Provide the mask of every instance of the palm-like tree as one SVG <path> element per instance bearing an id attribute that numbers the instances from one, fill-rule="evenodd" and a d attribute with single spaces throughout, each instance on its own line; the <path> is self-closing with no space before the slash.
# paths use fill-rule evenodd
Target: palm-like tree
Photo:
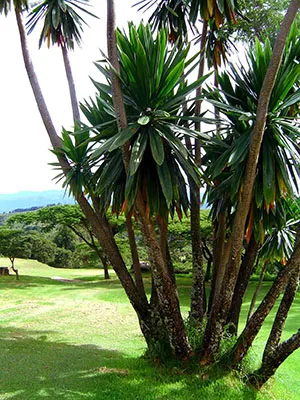
<path id="1" fill-rule="evenodd" d="M 169 33 L 169 37 L 173 43 L 178 43 L 187 42 L 187 34 L 189 26 L 196 31 L 200 19 L 202 22 L 202 29 L 200 37 L 200 60 L 198 68 L 198 78 L 200 79 L 204 74 L 206 56 L 207 42 L 211 26 L 218 30 L 227 21 L 230 23 L 235 22 L 234 10 L 236 7 L 236 1 L 221 1 L 223 2 L 192 0 L 187 1 L 177 0 L 162 0 L 158 2 L 151 0 L 143 0 L 138 3 L 141 9 L 155 5 L 157 6 L 150 19 L 154 27 L 163 26 L 167 28 Z M 200 187 L 190 180 L 191 218 L 191 228 L 193 256 L 193 282 L 190 317 L 199 325 L 201 325 L 205 311 L 205 300 L 203 264 L 200 231 Z M 201 166 L 201 150 L 200 141 L 196 139 L 193 147 L 191 138 L 185 137 L 186 145 L 191 151 L 193 148 L 193 155 L 196 165 Z M 195 102 L 194 113 L 199 116 L 201 112 L 201 101 L 199 98 L 202 92 L 202 85 L 199 85 L 195 92 L 198 98 Z M 195 121 L 195 129 L 200 132 L 200 121 Z M 220 56 L 220 51 L 215 51 L 216 57 Z M 222 50 L 219 45 L 218 50 Z"/>
<path id="2" fill-rule="evenodd" d="M 79 46 L 81 42 L 81 33 L 83 30 L 83 26 L 86 23 L 80 15 L 80 12 L 96 17 L 84 7 L 88 5 L 88 0 L 46 0 L 38 3 L 29 15 L 29 19 L 26 25 L 29 33 L 33 31 L 39 22 L 43 20 L 43 26 L 39 41 L 39 48 L 45 40 L 48 47 L 52 44 L 56 44 L 61 48 L 62 52 L 69 89 L 72 107 L 74 121 L 80 121 L 80 114 L 74 81 L 68 53 L 68 50 L 73 50 L 75 41 Z"/>
<path id="3" fill-rule="evenodd" d="M 298 87 L 299 77 L 299 40 L 294 27 L 291 33 L 284 51 L 282 61 L 274 78 L 274 85 L 266 113 L 267 117 L 261 133 L 261 144 L 256 163 L 253 166 L 253 190 L 249 191 L 250 178 L 245 179 L 245 171 L 250 169 L 249 163 L 251 146 L 249 145 L 259 107 L 259 102 L 262 85 L 272 58 L 272 50 L 268 40 L 263 49 L 257 40 L 255 52 L 250 52 L 249 59 L 249 71 L 243 66 L 239 69 L 232 67 L 231 72 L 221 75 L 219 82 L 221 90 L 213 102 L 227 117 L 229 127 L 222 139 L 218 138 L 212 140 L 211 149 L 207 148 L 211 157 L 208 172 L 216 184 L 210 194 L 216 216 L 219 209 L 228 210 L 228 216 L 232 217 L 231 244 L 231 253 L 233 250 L 233 240 L 236 247 L 237 237 L 237 220 L 244 214 L 245 221 L 243 226 L 239 220 L 240 240 L 245 236 L 249 239 L 252 232 L 258 242 L 263 241 L 264 233 L 269 231 L 285 217 L 282 199 L 288 195 L 293 195 L 293 191 L 298 188 L 298 176 L 299 154 L 297 148 L 299 129 L 295 119 L 298 114 L 299 91 Z M 247 192 L 249 204 L 241 214 L 241 200 Z M 225 314 L 225 301 L 223 296 L 221 315 Z M 240 268 L 235 264 L 237 275 Z M 229 277 L 224 280 L 229 286 Z M 223 284 L 222 290 L 225 297 L 225 288 Z M 231 80 L 235 81 L 233 86 Z"/>
<path id="4" fill-rule="evenodd" d="M 188 73 L 192 71 L 195 65 L 195 58 L 187 59 L 188 49 L 181 46 L 168 53 L 167 46 L 167 31 L 163 29 L 153 38 L 150 27 L 141 25 L 137 28 L 130 23 L 128 35 L 117 30 L 119 57 L 119 75 L 127 118 L 127 126 L 122 129 L 118 129 L 112 95 L 112 79 L 108 66 L 97 63 L 99 69 L 107 79 L 107 84 L 95 82 L 99 92 L 96 101 L 87 101 L 82 108 L 89 121 L 94 124 L 93 130 L 96 135 L 90 139 L 91 144 L 89 168 L 95 171 L 93 178 L 94 191 L 100 198 L 105 208 L 111 203 L 115 212 L 136 213 L 141 223 L 148 247 L 155 289 L 153 293 L 157 293 L 164 319 L 168 322 L 167 326 L 171 344 L 177 353 L 186 356 L 189 348 L 183 346 L 179 350 L 178 342 L 184 343 L 184 327 L 175 333 L 172 327 L 173 323 L 182 324 L 172 272 L 168 268 L 163 241 L 158 245 L 154 228 L 157 218 L 162 226 L 167 226 L 168 216 L 176 211 L 179 216 L 187 212 L 189 205 L 184 174 L 194 181 L 199 182 L 199 172 L 188 151 L 182 143 L 183 135 L 198 137 L 198 133 L 184 126 L 183 122 L 196 119 L 182 113 L 185 99 L 203 80 L 186 85 L 185 81 Z M 130 151 L 128 164 L 121 159 L 125 144 Z"/>

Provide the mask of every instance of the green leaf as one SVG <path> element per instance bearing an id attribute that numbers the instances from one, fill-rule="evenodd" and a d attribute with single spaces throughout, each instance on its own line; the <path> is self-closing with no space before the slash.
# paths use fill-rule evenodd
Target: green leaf
<path id="1" fill-rule="evenodd" d="M 143 125 L 141 126 L 147 125 L 150 121 L 150 117 L 148 116 L 142 115 L 144 116 L 139 117 L 138 121 L 137 121 L 139 125 Z"/>
<path id="2" fill-rule="evenodd" d="M 162 190 L 163 193 L 168 207 L 171 204 L 173 195 L 172 186 L 171 176 L 170 173 L 168 166 L 166 162 L 164 162 L 161 166 L 157 165 L 157 170 Z"/>
<path id="3" fill-rule="evenodd" d="M 160 166 L 163 164 L 164 160 L 164 147 L 161 136 L 159 134 L 157 130 L 153 129 L 149 130 L 150 145 L 151 149 L 152 155 L 156 163 Z"/>
<path id="4" fill-rule="evenodd" d="M 123 169 L 123 161 L 120 153 L 116 151 L 116 153 L 111 159 L 104 167 L 99 180 L 98 185 L 99 192 L 100 194 L 116 180 L 120 175 Z"/>
<path id="5" fill-rule="evenodd" d="M 137 124 L 133 124 L 129 126 L 128 127 L 128 128 L 118 132 L 115 139 L 111 145 L 109 149 L 110 152 L 116 150 L 116 149 L 121 147 L 136 134 L 139 128 Z"/>
<path id="6" fill-rule="evenodd" d="M 142 132 L 138 134 L 138 136 L 133 145 L 131 154 L 129 170 L 130 175 L 134 175 L 143 159 L 143 157 L 147 144 L 147 133 L 143 132 Z"/>
<path id="7" fill-rule="evenodd" d="M 125 191 L 125 199 L 127 200 L 128 204 L 128 210 L 130 210 L 133 206 L 135 202 L 139 186 L 140 180 L 140 175 L 138 171 L 137 174 L 132 175 L 128 175 L 126 182 Z"/>
<path id="8" fill-rule="evenodd" d="M 54 7 L 52 10 L 52 22 L 55 29 L 56 31 L 60 23 L 60 16 L 58 11 L 57 8 Z"/>
<path id="9" fill-rule="evenodd" d="M 269 151 L 271 147 L 269 143 L 265 140 L 262 145 L 262 156 L 263 178 L 263 190 L 265 201 L 267 206 L 275 201 L 275 181 L 274 160 L 273 153 Z"/>

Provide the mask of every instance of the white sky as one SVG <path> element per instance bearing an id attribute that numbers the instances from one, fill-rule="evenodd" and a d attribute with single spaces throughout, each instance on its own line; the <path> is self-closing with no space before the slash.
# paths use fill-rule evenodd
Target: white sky
<path id="1" fill-rule="evenodd" d="M 9 16 L 0 15 L 0 74 L 1 78 L 0 89 L 0 147 L 0 193 L 13 193 L 25 190 L 35 190 L 33 191 L 62 188 L 52 180 L 58 173 L 47 163 L 54 162 L 55 158 L 49 150 L 50 143 L 38 112 L 24 67 L 14 13 L 12 11 Z M 68 128 L 72 126 L 72 118 L 67 86 L 60 49 L 56 47 L 48 48 L 44 44 L 39 51 L 38 46 L 39 31 L 28 36 L 30 52 L 41 87 L 56 128 L 60 132 L 62 126 Z M 98 0 L 91 11 L 101 19 L 88 19 L 89 27 L 84 28 L 82 48 L 78 48 L 70 55 L 79 101 L 94 95 L 95 90 L 88 77 L 90 76 L 96 79 L 101 75 L 92 63 L 101 57 L 99 49 L 106 51 L 106 0 Z M 134 1 L 130 0 L 115 0 L 118 26 L 127 26 L 127 20 L 138 21 L 143 18 L 143 14 L 137 12 L 137 8 L 130 8 Z"/>

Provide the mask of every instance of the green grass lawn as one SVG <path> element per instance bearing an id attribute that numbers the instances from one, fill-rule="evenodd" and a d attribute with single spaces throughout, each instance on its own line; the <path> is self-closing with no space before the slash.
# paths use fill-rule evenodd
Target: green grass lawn
<path id="1" fill-rule="evenodd" d="M 296 351 L 279 369 L 276 375 L 262 392 L 258 394 L 246 387 L 232 374 L 225 376 L 217 375 L 212 378 L 203 370 L 195 374 L 184 373 L 176 368 L 170 371 L 160 367 L 154 368 L 142 356 L 145 350 L 145 344 L 139 330 L 137 319 L 117 279 L 103 280 L 102 271 L 89 269 L 55 269 L 31 260 L 17 260 L 16 264 L 20 273 L 20 281 L 16 281 L 14 276 L 0 277 L 0 399 L 32 400 L 37 399 L 139 399 L 143 400 L 160 399 L 204 399 L 214 400 L 257 399 L 300 400 L 300 354 Z M 286 336 L 296 331 L 299 326 L 300 295 L 299 294 L 286 325 Z M 188 312 L 190 277 L 179 277 L 180 291 L 184 314 Z M 258 353 L 266 339 L 270 321 L 261 333 L 254 345 L 254 350 Z M 250 305 L 251 286 L 246 298 L 245 307 Z M 0 266 L 8 265 L 7 259 L 0 259 Z M 263 294 L 270 284 L 266 283 L 261 290 Z M 254 356 L 255 362 L 259 362 L 259 358 Z"/>

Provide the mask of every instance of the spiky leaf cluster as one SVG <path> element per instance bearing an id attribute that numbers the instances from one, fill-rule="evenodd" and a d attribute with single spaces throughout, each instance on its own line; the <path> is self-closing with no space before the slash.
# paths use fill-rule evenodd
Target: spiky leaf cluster
<path id="1" fill-rule="evenodd" d="M 35 28 L 39 21 L 43 20 L 44 22 L 43 28 L 39 40 L 39 48 L 45 40 L 47 42 L 47 46 L 50 47 L 50 43 L 60 46 L 65 46 L 70 49 L 74 49 L 74 41 L 79 45 L 81 42 L 81 33 L 83 30 L 83 26 L 86 23 L 79 13 L 83 13 L 96 17 L 85 8 L 89 5 L 89 0 L 44 0 L 36 5 L 30 14 L 29 19 L 26 25 L 28 28 L 28 33 L 31 33 Z"/>
<path id="2" fill-rule="evenodd" d="M 128 128 L 122 131 L 117 129 L 111 95 L 111 87 L 110 72 L 106 63 L 98 62 L 97 66 L 107 79 L 107 84 L 94 82 L 99 92 L 96 101 L 85 103 L 81 108 L 92 125 L 94 124 L 97 133 L 93 141 L 95 146 L 90 157 L 92 166 L 95 170 L 94 181 L 98 192 L 107 206 L 110 202 L 117 213 L 123 210 L 129 212 L 135 204 L 137 193 L 141 193 L 149 215 L 165 218 L 170 210 L 172 214 L 176 210 L 179 216 L 188 210 L 189 204 L 186 188 L 186 177 L 199 183 L 199 172 L 183 142 L 183 136 L 199 137 L 198 133 L 188 128 L 190 116 L 183 114 L 183 107 L 187 98 L 206 77 L 188 85 L 185 80 L 196 65 L 195 58 L 187 59 L 188 49 L 181 46 L 169 51 L 167 44 L 167 30 L 161 30 L 154 38 L 151 32 L 150 26 L 141 24 L 136 28 L 133 24 L 129 24 L 129 33 L 117 31 L 120 65 L 120 77 L 128 121 Z M 128 171 L 125 173 L 122 157 L 122 146 L 129 145 L 131 155 Z"/>
<path id="3" fill-rule="evenodd" d="M 298 121 L 300 93 L 299 87 L 300 69 L 299 59 L 300 51 L 300 39 L 294 26 L 287 42 L 283 59 L 272 94 L 258 163 L 252 203 L 248 218 L 248 236 L 254 227 L 258 239 L 263 242 L 265 232 L 269 230 L 281 220 L 286 220 L 286 213 L 284 204 L 286 196 L 292 196 L 299 191 L 299 119 Z M 257 41 L 255 49 L 248 54 L 248 66 L 231 66 L 230 72 L 223 73 L 219 78 L 220 90 L 208 92 L 208 96 L 212 104 L 217 107 L 226 118 L 220 135 L 213 138 L 206 148 L 207 153 L 204 159 L 207 165 L 207 174 L 213 185 L 209 190 L 209 200 L 213 207 L 213 211 L 216 216 L 219 210 L 228 207 L 230 215 L 234 215 L 236 205 L 243 187 L 248 182 L 242 182 L 248 153 L 251 134 L 254 125 L 259 95 L 272 53 L 271 43 L 267 40 L 264 47 Z"/>

